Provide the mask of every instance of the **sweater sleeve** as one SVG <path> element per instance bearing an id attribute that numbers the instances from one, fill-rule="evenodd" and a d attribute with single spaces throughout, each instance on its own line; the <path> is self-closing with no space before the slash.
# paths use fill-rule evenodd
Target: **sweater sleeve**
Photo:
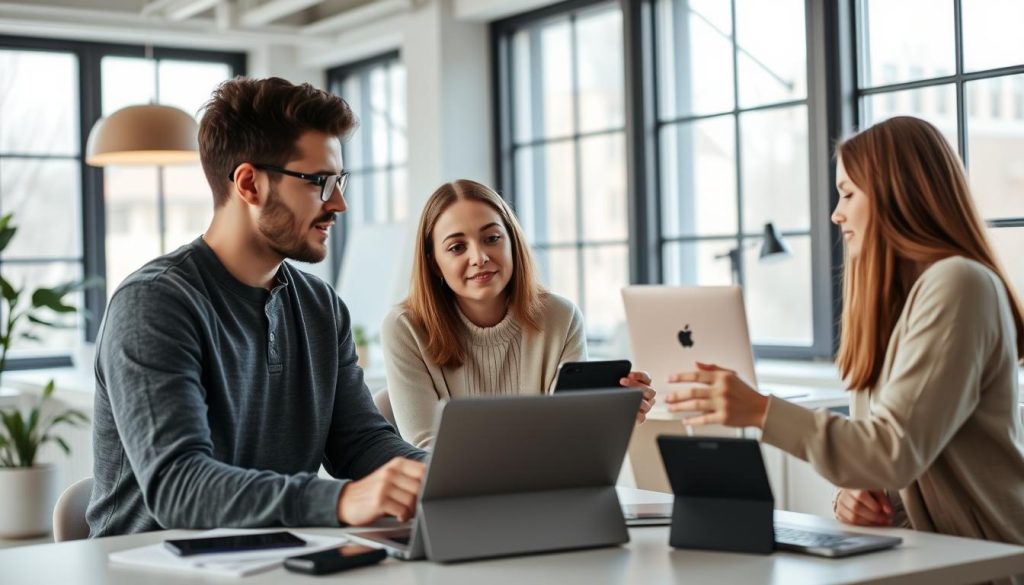
<path id="1" fill-rule="evenodd" d="M 867 489 L 901 489 L 919 477 L 933 462 L 977 407 L 986 357 L 999 335 L 998 307 L 1000 298 L 990 273 L 963 261 L 951 260 L 930 268 L 907 303 L 908 317 L 896 351 L 889 379 L 880 387 L 867 419 L 852 421 L 822 409 L 815 413 L 775 397 L 770 398 L 762 439 L 810 463 L 818 473 L 839 487 Z"/>
<path id="2" fill-rule="evenodd" d="M 203 345 L 195 317 L 185 300 L 157 285 L 134 284 L 118 291 L 108 307 L 98 348 L 98 383 L 106 387 L 114 421 L 147 509 L 163 528 L 182 528 L 337 525 L 335 507 L 343 482 L 318 478 L 315 473 L 281 474 L 273 471 L 241 468 L 216 460 L 201 375 Z"/>
<path id="3" fill-rule="evenodd" d="M 396 310 L 387 316 L 382 326 L 381 335 L 385 358 L 385 367 L 389 395 L 399 432 L 406 441 L 420 448 L 426 448 L 433 439 L 435 413 L 442 397 L 434 384 L 428 369 L 425 356 L 415 339 L 411 324 L 402 312 Z"/>
<path id="4" fill-rule="evenodd" d="M 570 303 L 572 310 L 571 318 L 559 361 L 559 364 L 569 362 L 587 361 L 588 357 L 586 335 L 584 322 L 582 314 L 578 307 L 574 304 Z"/>

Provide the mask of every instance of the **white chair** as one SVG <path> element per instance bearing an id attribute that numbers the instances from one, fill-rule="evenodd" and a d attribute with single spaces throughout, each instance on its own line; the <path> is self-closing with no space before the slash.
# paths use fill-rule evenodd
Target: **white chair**
<path id="1" fill-rule="evenodd" d="M 70 486 L 61 494 L 56 503 L 53 512 L 52 524 L 54 541 L 58 542 L 88 538 L 90 531 L 86 518 L 86 511 L 90 498 L 93 485 L 93 477 L 87 477 L 76 482 Z"/>

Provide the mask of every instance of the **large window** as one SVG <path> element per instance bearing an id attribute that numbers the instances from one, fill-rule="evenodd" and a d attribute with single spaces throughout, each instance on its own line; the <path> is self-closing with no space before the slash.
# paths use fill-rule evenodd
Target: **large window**
<path id="1" fill-rule="evenodd" d="M 812 226 L 823 206 L 812 198 L 811 142 L 813 105 L 809 92 L 805 0 L 647 0 L 643 2 L 608 2 L 576 0 L 496 24 L 500 184 L 513 203 L 538 254 L 547 286 L 575 300 L 585 313 L 591 340 L 615 337 L 623 319 L 619 289 L 630 282 L 699 285 L 743 285 L 753 340 L 761 356 L 809 357 L 831 353 L 831 287 L 815 285 L 813 275 L 828 271 L 827 230 Z M 787 256 L 759 257 L 766 224 L 772 224 L 792 252 Z"/>
<path id="2" fill-rule="evenodd" d="M 1019 30 L 1024 18 L 1024 4 L 1018 0 L 862 0 L 857 2 L 858 74 L 859 111 L 862 128 L 895 115 L 915 115 L 936 124 L 965 161 L 977 208 L 990 225 L 989 235 L 1018 291 L 1024 290 L 1024 265 L 1018 258 L 1024 247 L 1024 59 L 1024 39 Z M 915 26 L 908 28 L 901 24 L 913 21 Z"/>
<path id="3" fill-rule="evenodd" d="M 331 91 L 346 100 L 359 120 L 359 128 L 342 147 L 344 169 L 351 173 L 345 196 L 348 208 L 331 237 L 331 277 L 336 280 L 348 231 L 373 224 L 389 224 L 405 220 L 410 215 L 407 176 L 407 138 L 405 69 L 397 52 L 332 69 L 328 73 L 328 83 Z"/>
<path id="4" fill-rule="evenodd" d="M 81 154 L 79 93 L 79 58 L 75 53 L 0 48 L 0 214 L 14 213 L 17 234 L 0 259 L 0 269 L 13 287 L 26 289 L 22 302 L 26 304 L 27 294 L 39 286 L 52 286 L 81 276 L 83 272 L 81 217 Z M 11 356 L 26 357 L 47 350 L 66 351 L 73 348 L 80 334 L 76 329 L 39 329 L 35 332 L 40 338 L 38 344 L 18 339 Z M 73 299 L 76 305 L 81 306 L 81 299 Z"/>
<path id="5" fill-rule="evenodd" d="M 803 0 L 733 0 L 659 0 L 653 3 L 655 71 L 656 144 L 658 161 L 659 225 L 662 281 L 673 285 L 743 285 L 752 339 L 757 346 L 813 346 L 811 231 L 805 14 Z M 791 255 L 759 257 L 765 225 L 770 222 L 781 234 L 791 250 Z"/>
<path id="6" fill-rule="evenodd" d="M 113 166 L 104 168 L 104 197 L 106 212 L 106 268 L 108 297 L 123 279 L 146 262 L 191 241 L 206 230 L 213 215 L 213 200 L 200 164 L 164 166 Z M 233 68 L 229 63 L 200 61 L 177 58 L 154 58 L 108 55 L 101 58 L 102 115 L 106 116 L 125 106 L 149 103 L 157 103 L 176 107 L 199 118 L 199 110 L 219 83 L 233 76 Z"/>
<path id="7" fill-rule="evenodd" d="M 185 167 L 150 168 L 128 167 L 99 169 L 85 165 L 82 156 L 90 128 L 98 118 L 126 105 L 151 102 L 173 105 L 195 115 L 218 82 L 244 72 L 244 54 L 153 48 L 152 59 L 146 59 L 143 47 L 0 36 L 0 213 L 13 211 L 19 232 L 0 260 L 3 272 L 15 286 L 38 287 L 89 275 L 103 277 L 105 284 L 69 300 L 90 314 L 79 329 L 39 329 L 41 343 L 19 342 L 11 368 L 68 364 L 70 355 L 83 338 L 93 340 L 109 294 L 129 272 L 151 259 L 201 234 L 212 215 L 212 198 L 198 164 Z"/>
<path id="8" fill-rule="evenodd" d="M 619 289 L 629 283 L 622 14 L 617 2 L 602 2 L 549 16 L 542 15 L 507 23 L 501 32 L 507 79 L 506 133 L 501 146 L 504 194 L 512 201 L 534 251 L 546 286 L 578 303 L 586 318 L 588 337 L 595 343 L 609 338 L 624 317 Z"/>

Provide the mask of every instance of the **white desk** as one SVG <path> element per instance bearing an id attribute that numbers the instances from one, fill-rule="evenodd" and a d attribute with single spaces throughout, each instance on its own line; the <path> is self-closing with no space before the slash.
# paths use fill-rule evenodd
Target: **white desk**
<path id="1" fill-rule="evenodd" d="M 904 544 L 896 549 L 840 560 L 832 560 L 789 553 L 777 553 L 765 556 L 670 549 L 668 545 L 669 527 L 631 528 L 631 543 L 618 547 L 443 565 L 427 562 L 404 562 L 389 559 L 378 566 L 316 578 L 317 582 L 331 582 L 391 585 L 449 585 L 557 583 L 563 585 L 602 583 L 648 585 L 683 583 L 737 583 L 790 585 L 876 583 L 916 585 L 975 583 L 1024 572 L 1024 547 L 894 529 L 865 531 L 903 536 Z M 157 585 L 189 583 L 237 583 L 251 585 L 274 583 L 312 583 L 314 579 L 279 569 L 239 579 L 203 577 L 130 569 L 107 563 L 108 553 L 195 533 L 178 530 L 92 540 L 29 546 L 0 551 L 0 582 L 38 585 L 63 584 Z M 775 518 L 804 526 L 837 527 L 838 523 L 814 516 L 778 511 Z M 624 502 L 664 501 L 665 495 L 619 489 Z M 301 531 L 337 535 L 341 530 L 316 528 Z"/>

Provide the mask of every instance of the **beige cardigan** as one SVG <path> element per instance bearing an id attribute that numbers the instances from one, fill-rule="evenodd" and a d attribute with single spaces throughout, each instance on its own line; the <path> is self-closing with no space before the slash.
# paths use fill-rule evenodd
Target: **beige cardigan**
<path id="1" fill-rule="evenodd" d="M 1024 545 L 1024 430 L 1018 411 L 1018 386 L 1016 334 L 1006 290 L 997 276 L 979 263 L 957 256 L 934 263 L 922 274 L 912 288 L 890 340 L 878 386 L 853 394 L 850 420 L 824 410 L 813 412 L 773 397 L 766 414 L 762 440 L 809 462 L 818 473 L 839 487 L 898 490 L 911 524 L 915 529 Z"/>
<path id="2" fill-rule="evenodd" d="M 571 301 L 552 293 L 545 293 L 542 298 L 541 331 L 528 333 L 508 314 L 500 324 L 486 328 L 477 327 L 462 316 L 467 352 L 467 362 L 458 368 L 440 367 L 425 355 L 426 341 L 425 332 L 412 323 L 404 309 L 397 307 L 385 319 L 381 332 L 389 396 L 399 431 L 405 440 L 421 448 L 429 445 L 433 438 L 435 413 L 439 402 L 455 398 L 509 394 L 542 394 L 552 387 L 560 363 L 571 361 L 587 360 L 586 342 L 582 314 Z"/>

